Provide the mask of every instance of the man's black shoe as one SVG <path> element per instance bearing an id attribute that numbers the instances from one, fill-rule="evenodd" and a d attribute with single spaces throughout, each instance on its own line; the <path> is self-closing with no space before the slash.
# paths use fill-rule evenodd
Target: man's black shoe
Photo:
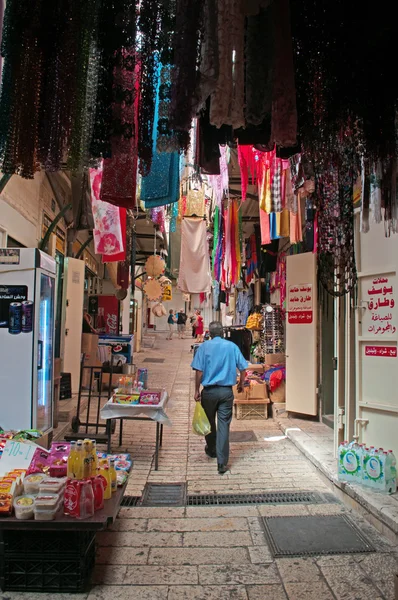
<path id="1" fill-rule="evenodd" d="M 205 452 L 207 456 L 213 459 L 216 458 L 216 454 L 215 453 L 211 453 L 207 445 L 205 447 Z"/>
<path id="2" fill-rule="evenodd" d="M 229 470 L 227 465 L 225 464 L 218 464 L 218 473 L 221 475 L 225 474 L 228 470 Z"/>

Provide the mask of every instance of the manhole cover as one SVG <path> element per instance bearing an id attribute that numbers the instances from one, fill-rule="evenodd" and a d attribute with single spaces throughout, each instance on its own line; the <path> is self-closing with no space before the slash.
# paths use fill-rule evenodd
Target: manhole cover
<path id="1" fill-rule="evenodd" d="M 374 552 L 375 549 L 349 518 L 344 515 L 321 515 L 317 516 L 295 516 L 273 517 L 263 517 L 265 532 L 274 558 L 290 556 L 298 556 L 329 555 L 351 553 Z"/>
<path id="2" fill-rule="evenodd" d="M 181 483 L 175 484 L 164 484 L 148 483 L 145 488 L 140 506 L 185 506 L 185 484 Z"/>
<path id="3" fill-rule="evenodd" d="M 248 442 L 257 441 L 257 438 L 254 432 L 255 431 L 231 431 L 230 434 L 230 442 L 236 443 L 243 442 Z"/>
<path id="4" fill-rule="evenodd" d="M 163 363 L 165 359 L 163 358 L 146 358 L 142 361 L 145 363 Z"/>

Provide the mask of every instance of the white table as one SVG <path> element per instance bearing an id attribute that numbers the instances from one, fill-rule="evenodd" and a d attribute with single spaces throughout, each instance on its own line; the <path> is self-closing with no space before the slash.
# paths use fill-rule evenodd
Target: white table
<path id="1" fill-rule="evenodd" d="M 156 437 L 155 460 L 155 470 L 158 470 L 158 461 L 159 449 L 162 445 L 163 435 L 163 425 L 171 426 L 171 422 L 165 411 L 169 398 L 168 394 L 164 390 L 159 405 L 123 404 L 113 403 L 111 399 L 103 406 L 100 413 L 100 417 L 105 420 L 116 419 L 120 419 L 119 445 L 122 446 L 123 426 L 123 420 L 131 420 L 144 421 L 151 420 L 156 422 Z M 107 427 L 108 437 L 108 453 L 111 453 L 111 427 Z"/>

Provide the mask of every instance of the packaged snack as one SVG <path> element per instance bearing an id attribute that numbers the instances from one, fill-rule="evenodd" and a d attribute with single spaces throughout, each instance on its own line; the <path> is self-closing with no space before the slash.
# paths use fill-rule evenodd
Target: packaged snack
<path id="1" fill-rule="evenodd" d="M 39 493 L 51 493 L 58 494 L 64 490 L 68 478 L 56 478 L 46 477 L 39 483 Z"/>
<path id="2" fill-rule="evenodd" d="M 55 494 L 40 494 L 35 498 L 34 509 L 34 514 L 35 520 L 41 520 L 43 521 L 54 520 L 54 519 L 62 504 L 62 496 Z"/>
<path id="3" fill-rule="evenodd" d="M 16 481 L 4 481 L 4 479 L 0 479 L 0 493 L 3 494 L 8 494 L 12 496 L 15 494 L 16 485 Z"/>
<path id="4" fill-rule="evenodd" d="M 0 493 L 0 516 L 7 516 L 11 515 L 12 511 L 12 495 L 8 494 Z"/>
<path id="5" fill-rule="evenodd" d="M 67 462 L 70 451 L 70 446 L 71 446 L 70 442 L 64 442 L 60 443 L 52 442 L 50 450 L 50 461 L 51 465 L 58 465 L 58 466 L 66 464 Z"/>
<path id="6" fill-rule="evenodd" d="M 34 454 L 29 468 L 27 474 L 46 472 L 49 470 L 50 464 L 50 453 L 42 448 L 37 448 Z"/>
<path id="7" fill-rule="evenodd" d="M 144 404 L 157 405 L 160 403 L 161 397 L 161 390 L 146 390 L 141 392 L 140 397 L 140 401 L 139 399 L 140 404 Z"/>
<path id="8" fill-rule="evenodd" d="M 128 475 L 126 471 L 124 471 L 118 470 L 120 471 L 116 471 L 117 481 L 117 486 L 119 487 L 124 485 L 128 478 Z"/>
<path id="9" fill-rule="evenodd" d="M 38 494 L 40 485 L 46 476 L 41 473 L 32 474 L 27 476 L 24 481 L 24 489 L 26 494 Z"/>
<path id="10" fill-rule="evenodd" d="M 132 466 L 132 464 L 130 461 L 116 460 L 115 461 L 115 467 L 116 471 L 120 471 L 118 470 L 129 472 Z"/>
<path id="11" fill-rule="evenodd" d="M 34 512 L 35 495 L 23 495 L 15 498 L 13 505 L 14 505 L 15 515 L 17 519 L 29 519 L 33 518 Z"/>

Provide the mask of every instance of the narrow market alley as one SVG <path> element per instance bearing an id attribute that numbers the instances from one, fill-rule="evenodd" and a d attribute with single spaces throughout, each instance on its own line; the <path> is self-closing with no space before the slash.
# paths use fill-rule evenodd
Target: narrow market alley
<path id="1" fill-rule="evenodd" d="M 314 467 L 288 439 L 282 439 L 282 432 L 272 419 L 247 421 L 233 420 L 231 432 L 254 432 L 252 442 L 231 442 L 230 471 L 223 476 L 218 475 L 214 462 L 205 455 L 203 440 L 191 432 L 193 407 L 193 377 L 189 366 L 192 359 L 189 339 L 167 341 L 159 334 L 154 349 L 146 349 L 135 357 L 137 364 L 148 366 L 150 387 L 166 387 L 171 399 L 167 411 L 173 427 L 165 427 L 164 438 L 159 460 L 159 470 L 155 471 L 152 459 L 154 447 L 154 428 L 152 423 L 125 422 L 123 446 L 120 450 L 129 450 L 134 462 L 126 495 L 141 496 L 146 483 L 187 483 L 187 495 L 202 494 L 238 494 L 268 492 L 319 492 L 325 501 L 315 504 L 223 506 L 137 507 L 121 509 L 117 521 L 112 530 L 98 535 L 99 545 L 93 590 L 88 595 L 78 595 L 78 599 L 99 600 L 213 600 L 283 600 L 363 600 L 394 599 L 394 574 L 397 569 L 398 548 L 378 533 L 366 520 L 349 510 L 339 501 Z M 347 514 L 374 545 L 376 553 L 350 554 L 317 557 L 273 559 L 264 534 L 261 516 L 326 515 Z M 21 598 L 8 593 L 4 598 Z M 116 444 L 118 429 L 113 439 Z"/>

